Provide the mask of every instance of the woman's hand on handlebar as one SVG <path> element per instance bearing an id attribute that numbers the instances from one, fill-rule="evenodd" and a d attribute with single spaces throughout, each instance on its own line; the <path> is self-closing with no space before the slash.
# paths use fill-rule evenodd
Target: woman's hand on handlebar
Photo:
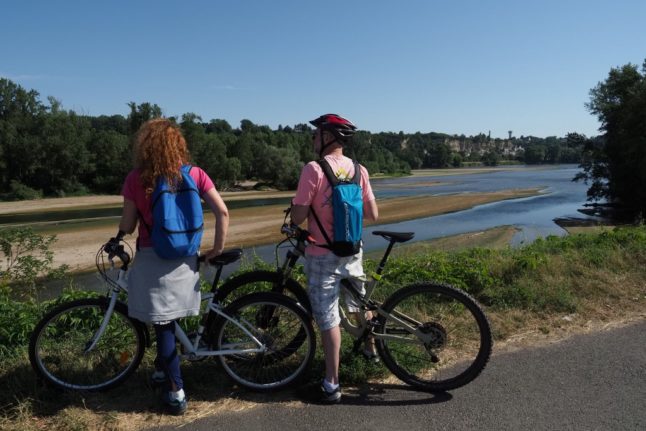
<path id="1" fill-rule="evenodd" d="M 112 261 L 115 256 L 121 260 L 124 265 L 127 265 L 130 261 L 130 253 L 126 252 L 124 246 L 119 242 L 123 241 L 122 236 L 118 235 L 117 237 L 110 238 L 102 247 L 103 251 L 108 254 L 108 259 Z"/>

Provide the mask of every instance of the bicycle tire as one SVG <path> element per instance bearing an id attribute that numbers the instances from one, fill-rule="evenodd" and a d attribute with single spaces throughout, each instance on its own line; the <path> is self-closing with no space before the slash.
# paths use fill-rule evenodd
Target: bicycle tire
<path id="1" fill-rule="evenodd" d="M 307 370 L 314 356 L 316 347 L 316 339 L 310 316 L 292 299 L 280 294 L 269 292 L 260 292 L 243 296 L 225 308 L 225 313 L 239 321 L 246 322 L 246 326 L 267 348 L 267 352 L 255 353 L 240 353 L 218 356 L 225 371 L 234 381 L 247 388 L 262 392 L 281 389 L 297 382 Z M 232 347 L 239 348 L 256 348 L 257 344 L 237 326 L 226 318 L 219 318 L 216 325 L 215 334 L 216 349 L 221 350 Z"/>
<path id="2" fill-rule="evenodd" d="M 134 372 L 142 360 L 146 344 L 146 331 L 142 323 L 129 317 L 127 313 L 127 307 L 118 301 L 105 331 L 92 351 L 85 353 L 85 349 L 100 325 L 108 306 L 108 298 L 87 298 L 64 303 L 50 311 L 39 321 L 30 338 L 29 349 L 30 362 L 38 377 L 54 387 L 65 390 L 90 391 L 100 391 L 112 388 L 120 384 Z"/>
<path id="3" fill-rule="evenodd" d="M 375 332 L 392 338 L 376 339 L 376 346 L 385 366 L 400 379 L 410 385 L 431 392 L 443 392 L 463 386 L 475 379 L 487 365 L 492 349 L 492 339 L 490 326 L 486 316 L 476 301 L 466 293 L 449 285 L 430 283 L 420 283 L 401 288 L 383 303 L 383 311 L 404 321 L 426 335 L 426 341 L 421 340 L 392 317 L 380 315 Z"/>
<path id="4" fill-rule="evenodd" d="M 283 284 L 283 276 L 280 272 L 263 270 L 254 270 L 232 277 L 220 286 L 216 294 L 216 299 L 223 304 L 234 300 L 246 294 L 258 292 L 271 292 L 284 294 L 291 297 L 309 313 L 311 313 L 311 305 L 306 290 L 295 280 L 291 278 L 286 279 Z"/>

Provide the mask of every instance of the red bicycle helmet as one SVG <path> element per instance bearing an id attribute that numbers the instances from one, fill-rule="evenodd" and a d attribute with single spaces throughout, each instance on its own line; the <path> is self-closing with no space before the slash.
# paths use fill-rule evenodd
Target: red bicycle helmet
<path id="1" fill-rule="evenodd" d="M 354 134 L 357 128 L 352 122 L 336 114 L 324 114 L 314 120 L 310 121 L 310 124 L 322 130 L 326 130 L 331 132 L 339 143 L 343 144 L 347 143 Z"/>

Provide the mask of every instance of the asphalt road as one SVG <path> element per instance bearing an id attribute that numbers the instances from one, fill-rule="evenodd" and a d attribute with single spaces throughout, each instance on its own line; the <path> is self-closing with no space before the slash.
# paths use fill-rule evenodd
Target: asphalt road
<path id="1" fill-rule="evenodd" d="M 341 405 L 327 406 L 299 402 L 297 393 L 280 395 L 280 401 L 272 402 L 266 399 L 255 408 L 241 412 L 222 414 L 185 424 L 180 429 L 199 430 L 406 430 L 646 430 L 646 320 L 623 328 L 573 337 L 555 344 L 510 353 L 496 354 L 480 377 L 467 386 L 441 396 L 414 391 L 403 385 L 373 385 L 346 391 Z M 155 430 L 178 429 L 173 426 Z"/>

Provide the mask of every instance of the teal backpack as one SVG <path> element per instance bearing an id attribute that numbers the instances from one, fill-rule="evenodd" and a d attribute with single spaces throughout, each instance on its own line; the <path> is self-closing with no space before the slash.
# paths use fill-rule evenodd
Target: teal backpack
<path id="1" fill-rule="evenodd" d="M 175 189 L 171 189 L 166 179 L 161 177 L 158 179 L 156 187 L 152 195 L 152 215 L 153 220 L 152 227 L 146 226 L 150 234 L 155 252 L 160 257 L 164 259 L 175 259 L 197 255 L 200 247 L 204 224 L 200 195 L 195 182 L 189 173 L 192 167 L 188 164 L 181 168 L 182 179 Z"/>
<path id="2" fill-rule="evenodd" d="M 312 213 L 327 243 L 321 247 L 328 248 L 336 255 L 342 257 L 350 256 L 359 252 L 362 244 L 363 208 L 362 190 L 360 184 L 361 173 L 357 162 L 353 160 L 355 173 L 351 180 L 339 180 L 333 172 L 329 164 L 325 159 L 317 160 L 332 188 L 333 222 L 334 239 L 331 241 L 314 211 Z"/>

